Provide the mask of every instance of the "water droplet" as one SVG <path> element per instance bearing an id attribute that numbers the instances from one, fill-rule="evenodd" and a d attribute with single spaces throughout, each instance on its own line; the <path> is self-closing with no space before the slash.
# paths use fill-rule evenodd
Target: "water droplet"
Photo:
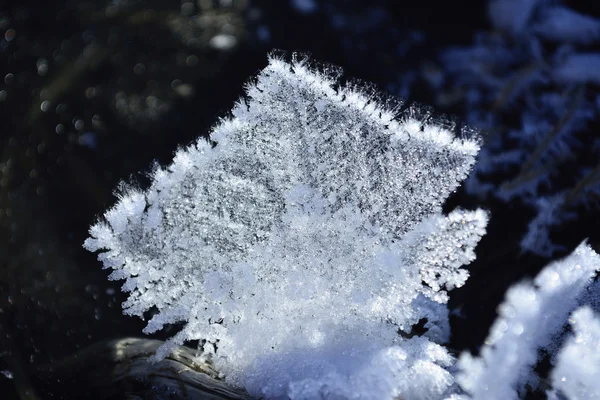
<path id="1" fill-rule="evenodd" d="M 218 34 L 210 39 L 209 44 L 212 47 L 221 50 L 228 50 L 234 47 L 237 43 L 237 39 L 233 35 L 225 34 Z"/>
<path id="2" fill-rule="evenodd" d="M 44 76 L 47 74 L 48 70 L 49 67 L 46 59 L 39 59 L 36 63 L 38 74 L 38 75 L 43 76 Z"/>
<path id="3" fill-rule="evenodd" d="M 518 323 L 513 327 L 513 331 L 516 335 L 520 335 L 524 332 L 524 328 L 522 324 Z"/>
<path id="4" fill-rule="evenodd" d="M 134 72 L 136 75 L 140 75 L 144 73 L 146 70 L 146 69 L 145 65 L 141 63 L 137 63 L 134 67 Z"/>
<path id="5" fill-rule="evenodd" d="M 194 66 L 198 64 L 199 63 L 199 59 L 198 57 L 194 55 L 191 55 L 186 58 L 186 65 L 189 66 Z"/>
<path id="6" fill-rule="evenodd" d="M 195 10 L 194 4 L 191 2 L 186 2 L 181 5 L 181 14 L 187 16 L 189 16 L 193 14 Z"/>
<path id="7" fill-rule="evenodd" d="M 78 119 L 74 122 L 74 126 L 76 130 L 81 131 L 84 129 L 84 121 L 82 119 Z"/>
<path id="8" fill-rule="evenodd" d="M 16 36 L 16 32 L 13 28 L 9 29 L 5 32 L 5 36 L 4 36 L 6 41 L 9 42 L 13 40 Z"/>

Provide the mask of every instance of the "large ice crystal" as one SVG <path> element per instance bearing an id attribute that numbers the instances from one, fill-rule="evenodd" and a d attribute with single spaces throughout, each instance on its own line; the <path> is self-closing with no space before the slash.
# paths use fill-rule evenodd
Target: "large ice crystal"
<path id="1" fill-rule="evenodd" d="M 146 192 L 131 189 L 122 194 L 117 204 L 92 229 L 84 247 L 91 251 L 102 250 L 98 258 L 113 271 L 110 279 L 126 279 L 123 289 L 131 294 L 124 304 L 124 313 L 141 316 L 153 307 L 156 311 L 144 332 L 153 333 L 169 324 L 184 322 L 183 329 L 158 351 L 157 358 L 165 357 L 172 346 L 193 339 L 207 340 L 203 350 L 212 351 L 214 360 L 230 382 L 265 397 L 336 398 L 352 393 L 359 398 L 438 398 L 454 383 L 447 368 L 453 359 L 439 343 L 447 336 L 446 291 L 463 284 L 468 274 L 459 268 L 475 258 L 473 249 L 484 232 L 487 218 L 484 212 L 457 210 L 444 217 L 440 205 L 470 170 L 479 148 L 475 139 L 455 138 L 448 128 L 418 117 L 410 107 L 400 115 L 379 103 L 373 95 L 338 84 L 335 70 L 317 71 L 302 61 L 286 62 L 273 57 L 247 90 L 247 97 L 236 104 L 229 118 L 222 120 L 210 134 L 211 143 L 202 139 L 177 153 L 171 166 L 155 169 L 151 186 Z M 425 317 L 429 331 L 425 336 L 400 335 Z"/>

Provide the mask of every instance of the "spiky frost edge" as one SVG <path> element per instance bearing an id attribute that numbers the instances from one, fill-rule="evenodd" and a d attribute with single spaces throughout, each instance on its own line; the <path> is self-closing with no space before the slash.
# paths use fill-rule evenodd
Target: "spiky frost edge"
<path id="1" fill-rule="evenodd" d="M 344 87 L 339 85 L 339 75 L 309 68 L 307 60 L 298 60 L 288 63 L 281 58 L 270 54 L 268 66 L 259 73 L 259 77 L 266 74 L 274 73 L 289 81 L 297 81 L 297 77 L 302 78 L 311 88 L 320 92 L 325 97 L 340 108 L 349 107 L 360 113 L 371 122 L 387 129 L 395 140 L 402 142 L 413 140 L 447 147 L 457 152 L 470 155 L 475 158 L 480 148 L 479 138 L 458 138 L 450 131 L 434 123 L 426 124 L 421 120 L 412 116 L 415 112 L 415 108 L 410 108 L 401 115 L 397 115 L 397 111 L 380 104 L 377 96 L 368 94 L 362 90 L 354 87 Z M 250 85 L 247 90 L 248 96 L 258 95 L 256 85 Z M 210 136 L 214 140 L 218 142 L 218 138 Z M 469 168 L 475 162 L 474 158 Z"/>

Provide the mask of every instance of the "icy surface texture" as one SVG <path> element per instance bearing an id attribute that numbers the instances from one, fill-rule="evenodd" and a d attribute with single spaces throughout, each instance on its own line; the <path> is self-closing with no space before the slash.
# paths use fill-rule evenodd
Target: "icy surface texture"
<path id="1" fill-rule="evenodd" d="M 445 349 L 429 340 L 442 341 L 448 337 L 446 291 L 463 284 L 468 274 L 459 267 L 475 259 L 473 249 L 484 232 L 488 217 L 481 211 L 457 210 L 443 217 L 440 205 L 470 170 L 478 150 L 477 141 L 455 137 L 444 127 L 416 119 L 414 109 L 399 115 L 377 103 L 373 95 L 337 85 L 335 71 L 317 72 L 298 60 L 290 64 L 272 57 L 269 64 L 247 88 L 247 98 L 236 103 L 230 118 L 221 121 L 210 134 L 215 147 L 203 140 L 177 153 L 170 167 L 155 170 L 151 187 L 145 192 L 127 190 L 102 221 L 92 227 L 84 246 L 91 251 L 102 250 L 98 258 L 113 271 L 110 279 L 126 279 L 123 290 L 131 293 L 124 305 L 124 313 L 141 316 L 154 307 L 157 311 L 144 330 L 148 334 L 182 321 L 185 327 L 161 348 L 155 357 L 165 357 L 172 346 L 193 339 L 206 340 L 205 351 L 214 351 L 214 359 L 231 383 L 245 387 L 254 395 L 318 398 L 327 391 L 327 399 L 360 388 L 361 398 L 437 398 L 452 384 L 451 375 L 443 368 L 452 362 Z M 424 337 L 405 338 L 398 331 L 408 332 L 423 317 L 430 331 Z"/>
<path id="2" fill-rule="evenodd" d="M 457 378 L 462 387 L 475 399 L 517 399 L 524 393 L 526 384 L 535 389 L 538 382 L 533 370 L 538 361 L 540 348 L 549 354 L 556 354 L 560 334 L 571 313 L 581 302 L 586 300 L 585 291 L 595 274 L 600 268 L 600 257 L 584 242 L 569 256 L 563 260 L 551 263 L 538 275 L 532 283 L 523 282 L 514 286 L 507 292 L 505 302 L 498 308 L 499 316 L 493 325 L 478 358 L 466 353 L 459 358 L 458 366 L 461 371 Z M 587 367 L 600 368 L 596 356 L 591 356 Z M 561 360 L 572 362 L 571 358 L 561 356 Z M 560 365 L 556 373 L 562 374 Z"/>
<path id="3" fill-rule="evenodd" d="M 442 57 L 448 91 L 437 90 L 440 95 L 439 105 L 443 107 L 445 99 L 459 99 L 468 123 L 484 131 L 485 142 L 474 171 L 466 182 L 467 192 L 484 200 L 492 196 L 506 201 L 518 200 L 536 209 L 538 213 L 521 245 L 523 250 L 548 257 L 561 248 L 552 242 L 548 232 L 576 216 L 570 211 L 582 208 L 600 192 L 599 140 L 594 133 L 600 120 L 598 85 L 600 81 L 600 19 L 570 9 L 560 1 L 524 0 L 490 0 L 488 12 L 494 30 L 479 33 L 471 46 L 450 48 Z"/>
<path id="4" fill-rule="evenodd" d="M 556 396 L 557 391 L 571 400 L 595 400 L 600 399 L 600 355 L 600 318 L 588 307 L 582 307 L 573 313 L 569 320 L 575 333 L 568 340 L 558 355 L 558 362 L 552 373 L 552 378 L 554 390 L 550 394 L 549 398 L 554 399 L 562 398 Z"/>

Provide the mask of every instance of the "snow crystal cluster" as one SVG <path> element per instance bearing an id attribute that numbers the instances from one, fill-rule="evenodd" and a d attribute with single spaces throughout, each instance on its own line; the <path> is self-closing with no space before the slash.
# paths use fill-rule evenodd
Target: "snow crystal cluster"
<path id="1" fill-rule="evenodd" d="M 455 386 L 448 368 L 454 360 L 441 344 L 449 338 L 445 292 L 464 283 L 468 275 L 461 267 L 474 259 L 474 247 L 485 231 L 488 216 L 482 211 L 456 210 L 444 217 L 440 205 L 472 168 L 479 147 L 475 139 L 457 138 L 445 127 L 417 119 L 412 108 L 400 114 L 377 103 L 376 96 L 337 84 L 337 70 L 315 71 L 303 61 L 286 62 L 273 58 L 246 91 L 248 96 L 237 103 L 230 114 L 213 129 L 209 138 L 177 152 L 171 166 L 155 169 L 149 190 L 126 189 L 117 203 L 92 229 L 84 247 L 91 251 L 103 250 L 98 257 L 111 272 L 110 279 L 126 279 L 122 289 L 130 293 L 123 312 L 141 317 L 152 308 L 157 311 L 145 328 L 146 334 L 183 321 L 183 328 L 157 352 L 156 359 L 164 358 L 172 347 L 193 339 L 206 340 L 204 347 L 230 382 L 256 396 L 308 399 L 319 398 L 407 399 L 438 398 Z M 425 318 L 428 331 L 424 336 L 411 335 L 412 326 Z"/>
<path id="2" fill-rule="evenodd" d="M 597 88 L 600 83 L 600 54 L 597 50 L 600 42 L 600 19 L 580 13 L 559 1 L 525 0 L 489 0 L 488 12 L 494 31 L 478 33 L 474 45 L 449 49 L 442 57 L 447 81 L 452 93 L 445 98 L 462 98 L 468 123 L 487 132 L 486 141 L 474 171 L 466 182 L 467 192 L 482 198 L 494 196 L 506 201 L 518 199 L 538 210 L 521 245 L 523 250 L 548 257 L 561 248 L 550 239 L 549 230 L 576 217 L 574 209 L 585 206 L 589 199 L 600 194 L 600 165 L 598 161 L 600 142 L 595 136 L 586 134 L 587 126 L 600 120 L 600 98 Z"/>
<path id="3" fill-rule="evenodd" d="M 454 137 L 446 127 L 417 119 L 413 108 L 399 114 L 378 104 L 374 96 L 338 84 L 335 70 L 320 72 L 297 60 L 289 63 L 273 57 L 230 114 L 213 129 L 210 138 L 178 151 L 171 166 L 155 169 L 149 190 L 126 189 L 117 203 L 90 231 L 91 236 L 83 246 L 96 252 L 113 279 L 125 279 L 123 290 L 130 293 L 123 312 L 141 317 L 153 310 L 145 331 L 152 334 L 170 324 L 183 323 L 182 329 L 159 349 L 154 359 L 165 358 L 174 346 L 196 339 L 230 383 L 257 397 L 295 399 L 515 399 L 530 390 L 546 390 L 534 369 L 543 353 L 550 355 L 553 368 L 547 392 L 551 398 L 591 399 L 600 397 L 596 376 L 599 369 L 600 320 L 591 309 L 599 302 L 591 279 L 600 268 L 600 257 L 584 242 L 566 259 L 549 264 L 533 281 L 512 286 L 479 356 L 464 353 L 457 361 L 443 345 L 449 338 L 447 291 L 464 284 L 469 275 L 461 267 L 475 259 L 474 249 L 485 230 L 487 215 L 482 211 L 455 210 L 448 215 L 441 214 L 441 203 L 468 173 L 479 149 L 475 140 Z M 426 332 L 419 336 L 412 329 L 423 321 Z M 572 323 L 575 335 L 565 334 L 564 325 Z"/>

